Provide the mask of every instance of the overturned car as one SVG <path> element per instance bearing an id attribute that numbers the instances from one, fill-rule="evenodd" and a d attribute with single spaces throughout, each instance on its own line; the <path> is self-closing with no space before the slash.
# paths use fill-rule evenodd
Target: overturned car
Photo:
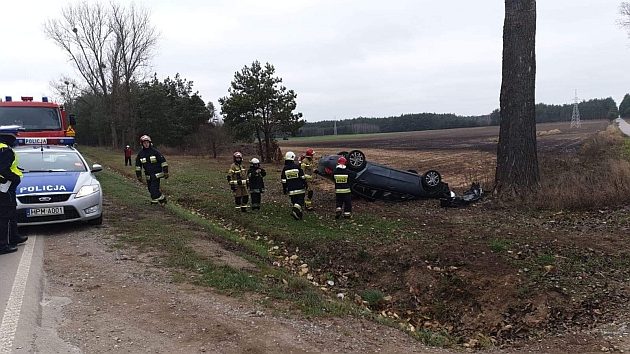
<path id="1" fill-rule="evenodd" d="M 383 165 L 367 161 L 364 153 L 359 150 L 353 150 L 348 152 L 344 151 L 334 155 L 323 156 L 319 161 L 317 173 L 331 179 L 339 156 L 344 156 L 347 160 L 347 167 L 356 174 L 355 182 L 351 187 L 352 193 L 372 201 L 376 200 L 397 201 L 432 198 L 439 199 L 446 199 L 454 197 L 447 184 L 443 182 L 440 173 L 435 170 L 429 170 L 422 174 L 412 170 L 406 171 L 399 170 Z"/>

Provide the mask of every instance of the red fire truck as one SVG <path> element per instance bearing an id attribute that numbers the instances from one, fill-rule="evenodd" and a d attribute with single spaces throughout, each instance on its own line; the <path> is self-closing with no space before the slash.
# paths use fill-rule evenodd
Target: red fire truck
<path id="1" fill-rule="evenodd" d="M 18 133 L 18 144 L 24 145 L 35 144 L 39 145 L 52 144 L 73 145 L 75 133 L 73 127 L 76 123 L 73 115 L 68 115 L 62 106 L 56 103 L 49 102 L 47 97 L 43 97 L 41 102 L 33 101 L 33 97 L 21 97 L 21 101 L 13 101 L 11 96 L 6 96 L 4 100 L 0 99 L 0 126 L 12 126 L 16 125 L 22 128 Z"/>

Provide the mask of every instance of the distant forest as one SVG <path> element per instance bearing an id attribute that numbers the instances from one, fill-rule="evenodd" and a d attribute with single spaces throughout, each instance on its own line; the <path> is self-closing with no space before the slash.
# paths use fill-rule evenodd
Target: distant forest
<path id="1" fill-rule="evenodd" d="M 378 118 L 370 118 L 362 117 L 337 121 L 337 134 L 356 134 L 413 131 L 471 127 L 499 125 L 499 109 L 489 114 L 478 116 L 460 116 L 453 114 L 423 113 L 407 114 L 397 116 Z M 604 99 L 594 99 L 578 103 L 579 112 L 581 120 L 610 119 L 618 118 L 619 113 L 618 108 L 612 97 Z M 573 104 L 555 105 L 541 104 L 536 104 L 536 119 L 537 123 L 551 122 L 570 121 L 573 113 Z M 298 136 L 317 136 L 334 134 L 334 120 L 306 123 L 299 131 Z"/>

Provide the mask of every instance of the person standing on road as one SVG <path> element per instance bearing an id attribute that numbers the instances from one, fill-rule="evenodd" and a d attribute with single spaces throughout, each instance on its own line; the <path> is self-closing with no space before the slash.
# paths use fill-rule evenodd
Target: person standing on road
<path id="1" fill-rule="evenodd" d="M 153 146 L 151 138 L 147 135 L 143 135 L 140 139 L 142 145 L 142 149 L 137 155 L 135 163 L 135 170 L 137 179 L 141 182 L 143 182 L 142 175 L 142 170 L 144 170 L 147 185 L 151 198 L 151 204 L 159 204 L 163 207 L 167 202 L 166 196 L 163 195 L 160 189 L 160 178 L 168 179 L 169 175 L 168 163 L 162 154 L 156 149 Z"/>
<path id="2" fill-rule="evenodd" d="M 132 166 L 132 161 L 131 159 L 133 151 L 128 144 L 125 148 L 124 150 L 125 164 L 125 166 Z"/>
<path id="3" fill-rule="evenodd" d="M 260 161 L 256 158 L 252 158 L 250 162 L 250 167 L 247 173 L 247 180 L 249 185 L 251 200 L 251 206 L 252 210 L 260 210 L 261 204 L 261 196 L 265 189 L 264 182 L 263 178 L 267 175 L 265 169 L 260 166 Z"/>
<path id="4" fill-rule="evenodd" d="M 231 164 L 227 174 L 227 180 L 234 195 L 235 204 L 237 209 L 239 209 L 243 212 L 247 212 L 247 204 L 249 200 L 249 196 L 247 188 L 247 170 L 242 165 L 243 160 L 242 157 L 242 153 L 236 151 L 233 155 L 233 163 Z"/>
<path id="5" fill-rule="evenodd" d="M 339 156 L 336 167 L 333 173 L 333 176 L 335 184 L 336 206 L 335 215 L 335 219 L 339 219 L 343 213 L 343 218 L 351 218 L 352 214 L 352 203 L 351 186 L 354 180 L 354 173 L 346 168 L 347 159 L 343 156 Z"/>
<path id="6" fill-rule="evenodd" d="M 295 154 L 290 151 L 285 154 L 285 164 L 281 174 L 281 180 L 284 194 L 289 195 L 292 206 L 291 216 L 296 220 L 301 220 L 303 216 L 303 211 L 306 189 L 306 184 L 303 170 L 300 167 L 295 161 Z"/>
<path id="7" fill-rule="evenodd" d="M 314 155 L 314 151 L 312 148 L 308 148 L 305 153 L 305 156 L 301 160 L 300 167 L 304 172 L 305 180 L 306 184 L 305 205 L 306 210 L 313 210 L 313 203 L 312 201 L 314 192 L 312 182 L 313 182 L 314 174 L 317 168 L 316 164 L 313 160 Z"/>
<path id="8" fill-rule="evenodd" d="M 17 228 L 17 212 L 16 189 L 21 180 L 22 173 L 18 167 L 17 157 L 11 146 L 15 145 L 17 134 L 17 128 L 12 127 L 0 128 L 0 254 L 10 253 L 17 251 L 17 245 L 26 241 L 29 237 L 22 237 L 18 235 Z"/>

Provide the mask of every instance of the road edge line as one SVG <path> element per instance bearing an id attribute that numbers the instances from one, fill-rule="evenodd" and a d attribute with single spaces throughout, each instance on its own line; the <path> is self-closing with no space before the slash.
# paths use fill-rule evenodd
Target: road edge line
<path id="1" fill-rule="evenodd" d="M 25 290 L 30 270 L 33 253 L 36 241 L 36 237 L 32 236 L 27 244 L 26 244 L 20 260 L 10 296 L 0 324 L 0 353 L 11 352 L 19 320 Z"/>

